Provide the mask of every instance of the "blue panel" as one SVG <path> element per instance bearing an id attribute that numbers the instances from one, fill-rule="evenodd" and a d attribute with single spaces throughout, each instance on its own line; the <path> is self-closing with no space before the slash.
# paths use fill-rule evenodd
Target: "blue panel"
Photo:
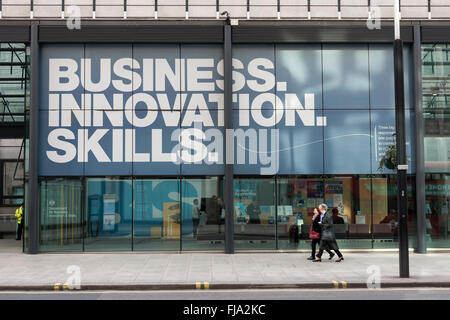
<path id="1" fill-rule="evenodd" d="M 302 102 L 305 94 L 314 94 L 314 105 L 316 109 L 322 108 L 322 64 L 321 47 L 318 43 L 317 45 L 277 45 L 276 50 L 276 80 L 278 84 L 277 90 L 277 94 L 282 100 L 285 105 L 287 101 L 284 99 L 285 93 L 296 93 Z M 309 108 L 310 106 L 302 104 L 304 108 Z M 283 90 L 285 85 L 287 89 Z"/>
<path id="2" fill-rule="evenodd" d="M 132 213 L 132 206 L 133 202 L 132 191 L 132 180 L 104 179 L 91 178 L 86 181 L 87 204 L 86 219 L 87 230 L 85 242 L 85 251 L 110 251 L 131 250 Z"/>
<path id="3" fill-rule="evenodd" d="M 187 70 L 184 75 L 186 86 L 186 90 L 189 94 L 198 93 L 204 95 L 206 103 L 208 109 L 212 110 L 217 109 L 223 109 L 224 100 L 223 95 L 223 46 L 209 44 L 207 45 L 181 45 L 181 58 L 185 60 Z M 182 109 L 185 110 L 188 106 L 188 102 L 187 100 Z M 217 67 L 220 61 L 222 67 L 219 72 L 218 67 Z"/>
<path id="4" fill-rule="evenodd" d="M 181 168 L 183 175 L 220 175 L 224 174 L 224 157 L 223 152 L 224 148 L 223 143 L 224 135 L 223 116 L 223 110 L 201 110 L 198 116 L 203 115 L 206 122 L 194 121 L 191 125 L 185 126 L 182 124 L 181 128 L 182 132 L 193 131 L 200 136 L 190 136 L 191 142 L 185 141 L 182 135 L 182 152 L 192 155 L 196 154 L 200 155 L 201 149 L 205 149 L 207 152 L 206 157 L 197 163 L 193 162 L 194 158 L 182 159 Z M 187 121 L 193 114 L 193 110 L 182 111 L 182 120 Z M 206 126 L 211 121 L 213 126 Z M 218 126 L 219 121 L 221 122 L 221 126 Z M 201 137 L 203 131 L 204 138 Z M 219 120 L 219 114 L 221 119 Z"/>
<path id="5" fill-rule="evenodd" d="M 63 45 L 47 44 L 43 44 L 40 53 L 40 74 L 39 89 L 41 94 L 39 95 L 40 101 L 39 109 L 54 109 L 59 107 L 51 106 L 49 104 L 49 93 L 56 92 L 54 87 L 50 88 L 49 82 L 55 83 L 60 82 L 62 86 L 58 89 L 64 89 L 56 93 L 71 93 L 75 96 L 80 96 L 84 91 L 79 79 L 81 78 L 80 62 L 82 58 L 84 58 L 84 44 L 67 44 Z M 60 67 L 58 69 L 62 72 L 60 81 L 54 73 L 50 74 L 50 59 L 67 59 L 71 60 L 59 63 Z M 73 81 L 74 87 L 69 83 L 69 79 L 63 76 L 63 72 L 69 69 L 63 65 L 73 64 L 77 70 L 75 72 L 76 76 Z M 64 105 L 59 108 L 67 108 Z M 78 85 L 75 84 L 76 81 Z"/>
<path id="6" fill-rule="evenodd" d="M 84 55 L 84 47 L 82 44 L 66 45 L 62 46 L 58 45 L 44 44 L 41 49 L 40 56 L 40 85 L 39 106 L 40 110 L 39 119 L 39 167 L 38 171 L 40 175 L 57 176 L 83 175 L 84 170 L 84 166 L 83 162 L 77 162 L 78 156 L 82 157 L 83 150 L 78 150 L 78 129 L 84 128 L 84 116 L 82 111 L 77 113 L 78 121 L 75 114 L 67 111 L 61 112 L 61 109 L 68 110 L 68 104 L 62 103 L 60 94 L 73 94 L 73 106 L 81 108 L 82 102 L 82 95 L 84 90 L 79 82 L 80 76 L 80 62 Z M 57 143 L 57 140 L 64 141 L 66 144 L 70 142 L 76 149 L 76 153 L 70 161 L 63 160 L 59 163 L 53 161 L 48 158 L 48 153 L 56 152 L 60 156 L 65 154 L 65 151 L 56 148 L 49 145 L 49 140 Z M 50 73 L 50 59 L 70 59 L 70 61 L 66 61 L 59 64 L 58 70 L 61 71 L 61 79 L 58 79 L 54 70 Z M 77 76 L 70 80 L 62 75 L 68 68 L 63 65 L 72 64 L 76 71 L 73 73 Z M 62 136 L 56 137 L 57 132 L 65 134 L 67 138 L 72 135 L 73 139 L 67 139 Z M 58 88 L 54 87 L 50 88 L 50 80 L 53 84 L 62 83 Z M 50 105 L 49 94 L 55 95 Z"/>
<path id="7" fill-rule="evenodd" d="M 146 242 L 142 241 L 146 237 L 150 238 L 149 235 L 154 237 L 154 241 L 160 241 L 161 234 L 151 234 L 151 227 L 158 226 L 163 228 L 164 207 L 164 203 L 169 203 L 178 204 L 179 200 L 179 196 L 180 184 L 179 180 L 134 180 L 134 233 L 135 237 L 143 237 L 140 239 L 135 239 L 134 248 L 141 249 L 151 248 Z M 172 246 L 168 245 L 160 244 L 160 249 L 170 248 Z"/>
<path id="8" fill-rule="evenodd" d="M 158 112 L 158 116 L 151 126 L 139 127 L 134 126 L 136 133 L 135 152 L 142 154 L 145 153 L 150 153 L 150 162 L 144 161 L 137 161 L 136 156 L 133 160 L 133 175 L 147 175 L 151 174 L 156 175 L 179 175 L 181 167 L 174 157 L 174 161 L 160 160 L 170 156 L 166 154 L 176 153 L 179 147 L 177 139 L 178 134 L 172 142 L 172 133 L 179 128 L 178 126 L 172 127 L 167 126 L 162 112 Z M 136 110 L 136 116 L 140 118 L 144 118 L 147 111 L 141 110 Z M 176 111 L 166 115 L 168 117 L 172 117 L 180 112 Z M 162 154 L 157 156 L 157 152 Z"/>
<path id="9" fill-rule="evenodd" d="M 40 110 L 39 115 L 39 134 L 40 138 L 38 147 L 39 151 L 38 169 L 39 175 L 52 176 L 83 176 L 84 163 L 78 161 L 78 157 L 82 157 L 83 149 L 78 150 L 78 131 L 83 129 L 84 123 L 84 116 L 81 112 L 81 124 L 72 116 L 71 127 L 49 127 L 49 110 Z M 68 158 L 61 158 L 66 155 Z M 65 145 L 61 146 L 61 141 Z"/>
<path id="10" fill-rule="evenodd" d="M 394 64 L 394 58 L 393 47 L 389 44 L 369 44 L 370 76 L 370 98 L 371 108 L 395 108 Z M 404 67 L 404 81 L 405 107 L 409 109 L 414 108 L 414 90 L 413 67 L 413 59 L 410 46 L 405 46 L 403 51 Z"/>
<path id="11" fill-rule="evenodd" d="M 324 104 L 324 109 L 341 109 L 339 108 L 365 109 L 369 108 L 369 77 L 368 54 L 368 49 L 367 45 L 345 44 L 340 45 L 336 44 L 327 44 L 323 46 L 323 82 Z"/>
<path id="12" fill-rule="evenodd" d="M 233 119 L 235 134 L 242 137 L 246 134 L 249 136 L 245 138 L 244 143 L 236 137 L 234 139 L 234 174 L 272 175 L 277 173 L 279 166 L 277 154 L 279 149 L 279 142 L 275 133 L 276 117 L 273 110 L 267 109 L 262 109 L 257 112 L 271 123 L 268 127 L 257 124 L 251 115 L 251 110 L 233 110 Z M 249 118 L 249 126 L 245 125 L 244 119 Z M 261 143 L 266 146 L 261 148 Z"/>
<path id="13" fill-rule="evenodd" d="M 279 174 L 323 174 L 323 142 L 324 127 L 320 126 L 304 126 L 298 117 L 297 117 L 295 126 L 286 126 L 283 120 L 277 124 L 280 138 L 279 143 Z M 322 110 L 315 110 L 315 117 L 322 116 Z"/>
<path id="14" fill-rule="evenodd" d="M 180 125 L 182 130 L 193 130 L 198 129 L 203 131 L 206 135 L 204 139 L 194 139 L 208 147 L 208 154 L 205 159 L 198 163 L 192 163 L 189 161 L 182 161 L 181 167 L 183 175 L 224 175 L 223 155 L 224 115 L 223 111 L 224 107 L 223 84 L 223 61 L 221 62 L 222 68 L 217 67 L 220 61 L 223 60 L 223 46 L 219 45 L 181 45 L 181 57 L 186 60 L 187 71 L 185 75 L 186 87 L 188 94 L 184 103 Z M 194 143 L 184 142 L 188 145 L 183 145 L 182 150 L 191 154 L 193 153 Z M 209 153 L 218 153 L 217 160 L 215 155 Z M 194 123 L 188 119 L 195 119 Z"/>
<path id="15" fill-rule="evenodd" d="M 252 104 L 256 97 L 262 94 L 275 94 L 275 52 L 274 45 L 268 44 L 263 44 L 259 45 L 233 45 L 233 109 L 238 109 L 239 105 L 243 108 L 242 104 L 238 104 L 236 100 L 238 94 L 249 94 L 250 102 L 249 108 L 251 108 Z M 260 107 L 264 109 L 273 109 L 274 107 L 271 102 L 266 102 Z"/>
<path id="16" fill-rule="evenodd" d="M 87 150 L 88 139 L 95 139 L 96 135 L 103 136 L 97 141 L 104 153 L 102 154 L 91 151 L 87 153 L 87 161 L 85 165 L 85 175 L 131 175 L 132 171 L 132 157 L 127 150 L 133 150 L 133 145 L 134 143 L 131 132 L 132 128 L 132 123 L 129 123 L 124 116 L 123 125 L 119 128 L 115 128 L 108 125 L 105 118 L 105 125 L 101 128 L 86 127 L 87 133 L 84 140 L 85 150 Z M 123 111 L 113 111 L 113 113 L 123 114 Z M 113 133 L 113 129 L 118 133 Z"/>
<path id="17" fill-rule="evenodd" d="M 380 159 L 384 156 L 386 148 L 391 145 L 395 145 L 395 110 L 371 110 L 371 120 L 372 140 L 371 144 L 372 152 L 372 174 L 392 174 L 396 172 L 396 170 L 390 170 L 384 167 L 378 171 Z M 406 155 L 409 160 L 408 165 L 408 173 L 415 173 L 415 153 L 414 130 L 414 114 L 408 110 L 405 112 L 406 132 Z"/>
<path id="18" fill-rule="evenodd" d="M 395 108 L 394 79 L 394 67 L 393 46 L 390 44 L 369 44 L 370 74 L 370 104 L 371 108 Z"/>
<path id="19" fill-rule="evenodd" d="M 160 104 L 166 96 L 171 110 L 178 110 L 182 109 L 180 96 L 177 96 L 182 88 L 181 73 L 182 68 L 180 60 L 180 49 L 179 45 L 173 44 L 133 44 L 133 59 L 139 64 L 140 68 L 139 74 L 142 76 L 143 72 L 149 76 L 146 82 L 143 80 L 140 86 L 135 86 L 134 93 L 140 93 L 144 92 L 150 95 Z M 157 69 L 159 74 L 163 74 L 160 70 L 167 70 L 169 74 L 173 73 L 177 76 L 173 78 L 165 77 L 156 77 Z M 146 104 L 140 103 L 136 105 L 136 109 L 147 109 Z M 148 66 L 144 66 L 144 59 L 154 59 Z M 178 75 L 176 69 L 180 70 Z"/>
<path id="20" fill-rule="evenodd" d="M 322 61 L 320 45 L 278 45 L 276 53 L 277 83 L 285 82 L 286 91 L 283 85 L 277 87 L 277 96 L 283 101 L 285 110 L 282 119 L 278 121 L 277 128 L 280 132 L 279 174 L 323 174 L 323 127 L 317 126 L 316 117 L 322 116 Z M 287 97 L 291 94 L 295 94 L 302 107 L 311 110 L 307 113 L 312 113 L 312 124 L 305 125 L 297 114 L 287 116 L 287 109 L 293 106 Z M 314 104 L 307 104 L 305 94 L 314 95 Z M 296 125 L 288 126 L 287 121 L 289 117 L 291 121 L 294 116 Z M 316 112 L 311 111 L 316 108 Z"/>
<path id="21" fill-rule="evenodd" d="M 369 111 L 355 110 L 344 110 L 330 111 L 325 110 L 324 115 L 327 119 L 327 125 L 324 130 L 325 143 L 324 144 L 325 155 L 324 159 L 325 163 L 325 174 L 370 174 L 371 170 L 370 155 L 370 138 Z"/>
<path id="22" fill-rule="evenodd" d="M 126 139 L 126 131 L 132 129 L 133 118 L 129 116 L 127 118 L 125 110 L 127 105 L 127 101 L 132 98 L 132 80 L 119 77 L 116 73 L 116 63 L 120 59 L 132 59 L 132 46 L 127 44 L 110 46 L 109 44 L 87 44 L 85 57 L 91 61 L 90 72 L 88 63 L 85 66 L 85 82 L 86 92 L 98 93 L 104 95 L 109 103 L 114 109 L 113 100 L 114 94 L 120 94 L 123 98 L 123 107 L 119 106 L 118 110 L 112 112 L 118 118 L 122 118 L 123 125 L 114 127 L 106 115 L 103 115 L 103 126 L 94 123 L 94 115 L 97 111 L 85 110 L 86 120 L 85 124 L 88 136 L 85 136 L 85 149 L 89 140 L 93 135 L 102 133 L 101 129 L 107 131 L 99 141 L 100 145 L 107 157 L 99 158 L 92 152 L 87 153 L 87 161 L 85 165 L 85 175 L 132 175 L 132 157 L 128 156 L 126 151 L 133 148 L 133 139 Z M 95 104 L 92 102 L 92 109 L 99 110 L 97 114 L 106 107 L 103 103 Z M 101 69 L 101 61 L 110 60 L 109 71 L 107 68 Z M 88 123 L 88 113 L 92 113 L 92 125 Z M 121 130 L 115 137 L 112 129 Z M 106 72 L 111 73 L 110 81 L 106 81 L 107 77 Z M 100 85 L 103 81 L 107 84 L 106 89 Z M 123 154 L 121 156 L 114 156 L 115 152 Z M 92 84 L 88 87 L 89 77 Z"/>

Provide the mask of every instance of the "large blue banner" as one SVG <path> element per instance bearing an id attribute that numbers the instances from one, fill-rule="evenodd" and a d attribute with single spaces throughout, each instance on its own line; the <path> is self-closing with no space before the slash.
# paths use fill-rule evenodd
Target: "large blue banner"
<path id="1" fill-rule="evenodd" d="M 393 140 L 392 136 L 394 123 L 393 89 L 383 81 L 393 76 L 390 57 L 392 47 L 384 45 L 237 45 L 233 47 L 233 129 L 224 130 L 223 50 L 221 45 L 94 44 L 47 45 L 41 48 L 39 160 L 39 176 L 159 175 L 223 175 L 225 163 L 233 163 L 235 174 L 271 175 L 278 174 L 356 174 L 389 173 L 388 169 L 377 171 L 379 160 Z M 414 163 L 411 140 L 413 117 L 407 111 L 408 156 L 413 171 Z M 407 75 L 407 101 L 412 82 Z"/>

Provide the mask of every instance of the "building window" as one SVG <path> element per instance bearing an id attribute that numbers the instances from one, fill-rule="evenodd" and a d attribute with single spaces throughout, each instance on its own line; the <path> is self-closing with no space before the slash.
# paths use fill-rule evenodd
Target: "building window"
<path id="1" fill-rule="evenodd" d="M 182 179 L 182 188 L 181 192 L 182 196 L 182 250 L 224 250 L 225 230 L 225 205 L 223 199 L 223 177 L 194 177 Z"/>
<path id="2" fill-rule="evenodd" d="M 40 229 L 39 238 L 41 251 L 82 251 L 83 231 L 83 222 L 82 197 L 83 191 L 81 179 L 59 178 L 47 178 L 40 181 Z"/>
<path id="3" fill-rule="evenodd" d="M 135 179 L 133 182 L 133 197 L 134 201 L 133 212 L 133 246 L 134 250 L 180 250 L 180 180 L 176 179 Z"/>
<path id="4" fill-rule="evenodd" d="M 23 203 L 24 190 L 23 161 L 2 161 L 1 164 L 3 172 L 2 195 L 2 204 L 4 205 L 17 206 Z"/>
<path id="5" fill-rule="evenodd" d="M 277 219 L 275 206 L 276 202 L 275 187 L 275 179 L 271 178 L 243 178 L 234 179 L 234 208 L 235 216 L 234 235 L 235 247 L 237 250 L 242 249 L 276 249 L 276 219 Z M 286 218 L 284 215 L 282 218 L 284 223 Z"/>
<path id="6" fill-rule="evenodd" d="M 131 179 L 123 178 L 88 178 L 86 181 L 85 203 L 86 209 L 85 219 L 86 225 L 86 234 L 84 246 L 86 251 L 130 251 L 132 247 L 132 183 Z"/>
<path id="7" fill-rule="evenodd" d="M 450 89 L 449 85 L 450 63 L 450 44 L 423 44 L 422 49 L 423 77 L 422 81 L 423 89 L 423 107 L 425 127 L 424 148 L 426 180 L 425 192 L 426 198 L 426 216 L 427 246 L 432 248 L 449 247 L 450 243 L 450 225 L 449 221 L 450 195 Z"/>

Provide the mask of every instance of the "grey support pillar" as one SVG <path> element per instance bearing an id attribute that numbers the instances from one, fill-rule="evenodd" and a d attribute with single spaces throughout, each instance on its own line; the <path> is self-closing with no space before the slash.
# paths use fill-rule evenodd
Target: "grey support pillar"
<path id="1" fill-rule="evenodd" d="M 424 125 L 422 99 L 422 70 L 421 29 L 420 25 L 414 25 L 414 76 L 415 108 L 415 132 L 416 152 L 415 156 L 416 160 L 416 200 L 417 246 L 416 253 L 427 253 L 426 238 L 426 217 L 425 213 L 426 207 L 425 200 L 425 185 L 424 154 Z"/>
<path id="2" fill-rule="evenodd" d="M 227 162 L 227 153 L 231 151 L 227 146 L 227 130 L 233 128 L 232 91 L 232 31 L 229 17 L 227 17 L 224 27 L 224 123 L 225 127 L 224 144 L 225 181 L 224 195 L 225 201 L 225 253 L 230 254 L 234 253 L 234 210 L 233 163 Z"/>
<path id="3" fill-rule="evenodd" d="M 39 51 L 38 28 L 38 24 L 34 22 L 31 26 L 30 67 L 31 71 L 30 80 L 31 99 L 30 108 L 29 131 L 30 142 L 29 151 L 29 175 L 28 208 L 26 211 L 28 215 L 28 254 L 34 254 L 38 253 L 38 196 L 38 134 L 39 130 L 38 126 L 39 108 Z"/>

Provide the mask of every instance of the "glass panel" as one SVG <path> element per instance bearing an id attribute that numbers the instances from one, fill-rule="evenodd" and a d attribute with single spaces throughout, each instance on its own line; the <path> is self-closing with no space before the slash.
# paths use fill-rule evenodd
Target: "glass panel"
<path id="1" fill-rule="evenodd" d="M 133 117 L 133 128 L 137 134 L 134 139 L 135 149 L 135 153 L 150 153 L 149 157 L 152 164 L 147 161 L 139 161 L 133 159 L 133 175 L 179 175 L 181 165 L 177 162 L 170 161 L 170 153 L 174 152 L 174 149 L 179 147 L 176 142 L 171 139 L 172 134 L 179 127 L 182 121 L 180 115 L 181 111 L 188 106 L 190 99 L 181 99 L 181 92 L 177 89 L 177 85 L 169 80 L 169 78 L 155 78 L 155 90 L 149 90 L 144 93 L 153 97 L 157 103 L 148 107 L 154 111 L 158 110 L 155 121 L 149 126 L 139 127 L 138 125 L 139 119 L 144 119 L 148 113 L 144 111 L 146 104 L 142 102 L 136 104 L 136 111 Z M 176 44 L 134 44 L 132 49 L 133 59 L 144 69 L 144 59 L 154 59 L 154 61 L 163 61 L 167 62 L 167 71 L 171 70 L 180 80 L 183 73 L 178 72 L 182 69 L 180 55 L 180 46 Z M 143 91 L 143 86 L 134 88 L 133 93 L 138 93 Z M 157 130 L 162 130 L 159 137 L 157 134 Z M 142 74 L 138 70 L 137 74 Z M 137 81 L 134 76 L 133 81 Z M 185 92 L 182 97 L 186 97 Z"/>
<path id="2" fill-rule="evenodd" d="M 448 247 L 450 246 L 450 220 L 449 216 L 450 200 L 450 174 L 446 173 L 442 173 L 440 174 L 426 174 L 426 186 L 425 190 L 426 198 L 426 222 L 428 246 L 433 248 Z"/>
<path id="3" fill-rule="evenodd" d="M 278 200 L 277 209 L 278 217 L 277 232 L 279 249 L 311 249 L 311 242 L 309 238 L 309 234 L 313 209 L 324 201 L 324 195 L 323 180 L 319 177 L 306 177 L 289 177 L 277 179 Z"/>
<path id="4" fill-rule="evenodd" d="M 134 229 L 133 250 L 180 250 L 180 219 L 179 180 L 175 179 L 160 180 L 158 179 L 137 179 L 133 181 L 134 217 L 133 223 Z"/>
<path id="5" fill-rule="evenodd" d="M 82 251 L 82 184 L 80 180 L 58 179 L 49 179 L 40 181 L 40 233 L 39 237 L 40 241 L 40 251 Z"/>
<path id="6" fill-rule="evenodd" d="M 372 186 L 373 190 L 372 194 L 373 202 L 373 221 L 372 230 L 374 242 L 373 248 L 377 249 L 394 248 L 398 248 L 398 222 L 397 199 L 397 184 L 396 175 L 377 175 L 372 180 Z M 408 220 L 409 248 L 415 247 L 416 239 L 416 230 L 415 183 L 415 176 L 408 176 L 407 184 L 408 200 Z"/>
<path id="7" fill-rule="evenodd" d="M 22 204 L 23 200 L 24 191 L 23 182 L 24 184 L 23 175 L 24 171 L 23 166 L 23 162 L 3 162 L 3 205 L 17 205 Z"/>
<path id="8" fill-rule="evenodd" d="M 56 85 L 50 79 L 48 72 L 40 72 L 39 77 L 40 93 L 39 98 L 39 135 L 40 139 L 39 144 L 39 148 L 38 171 L 41 176 L 82 176 L 84 172 L 84 151 L 85 141 L 76 141 L 80 139 L 83 140 L 83 135 L 78 138 L 78 134 L 84 132 L 85 120 L 91 118 L 85 116 L 85 112 L 76 109 L 81 109 L 84 102 L 83 96 L 84 90 L 80 82 L 77 87 L 68 94 L 64 95 L 64 100 L 61 95 L 58 99 L 51 98 L 55 96 L 50 92 L 55 92 L 56 88 L 50 88 L 50 84 Z M 44 44 L 40 50 L 40 66 L 41 70 L 50 70 L 50 61 L 54 62 L 69 57 L 75 61 L 80 62 L 84 57 L 84 48 L 83 44 L 67 44 L 63 46 L 56 44 Z M 72 79 L 80 78 L 82 73 L 79 66 L 75 72 L 77 77 Z M 64 83 L 69 83 L 69 79 L 67 78 Z M 66 66 L 61 66 L 61 68 L 69 68 Z M 93 157 L 89 151 L 90 156 L 89 159 Z"/>
<path id="9" fill-rule="evenodd" d="M 350 176 L 336 176 L 331 178 L 325 179 L 324 201 L 332 212 L 334 225 L 334 230 L 338 244 L 340 248 L 372 248 L 370 230 L 372 217 L 371 198 L 371 181 L 368 176 L 352 175 Z"/>
<path id="10" fill-rule="evenodd" d="M 110 178 L 88 178 L 86 181 L 86 195 L 85 199 L 86 211 L 86 229 L 85 251 L 113 251 L 118 250 L 131 251 L 132 211 L 132 181 L 128 179 Z"/>
<path id="11" fill-rule="evenodd" d="M 327 119 L 327 125 L 324 129 L 324 160 L 325 174 L 346 174 L 350 173 L 355 174 L 369 174 L 371 171 L 370 132 L 369 111 L 355 110 L 325 110 L 324 115 Z"/>
<path id="12" fill-rule="evenodd" d="M 275 179 L 237 178 L 234 181 L 234 206 L 235 222 L 234 231 L 235 249 L 246 249 L 250 250 L 255 249 L 276 249 L 276 244 L 275 237 L 276 233 L 275 226 L 276 226 L 275 191 Z M 285 215 L 281 213 L 279 218 L 280 222 L 285 222 Z"/>
<path id="13" fill-rule="evenodd" d="M 358 109 L 369 109 L 369 83 L 368 46 L 363 44 L 356 44 L 352 45 L 346 44 L 323 44 L 323 96 L 325 109 L 341 108 Z"/>
<path id="14" fill-rule="evenodd" d="M 370 88 L 370 104 L 371 108 L 395 108 L 394 80 L 394 56 L 392 44 L 369 44 Z"/>
<path id="15" fill-rule="evenodd" d="M 117 66 L 116 62 L 121 59 L 132 57 L 132 45 L 128 44 L 85 44 L 84 51 L 85 58 L 92 63 L 84 66 L 85 78 L 84 93 L 95 92 L 95 86 L 88 83 L 106 83 L 105 88 L 99 89 L 107 102 L 92 98 L 92 106 L 93 112 L 90 118 L 91 110 L 85 109 L 85 133 L 84 142 L 86 162 L 84 166 L 84 174 L 93 176 L 98 175 L 132 175 L 132 161 L 140 162 L 136 159 L 137 153 L 142 151 L 137 148 L 134 142 L 137 137 L 127 137 L 126 131 L 130 133 L 136 120 L 136 112 L 132 112 L 133 116 L 125 116 L 128 112 L 122 110 L 122 103 L 115 105 L 113 96 L 118 93 L 123 99 L 123 109 L 127 109 L 132 95 L 131 89 L 132 85 L 130 79 L 124 80 L 113 71 Z M 89 148 L 89 141 L 94 140 L 100 136 L 99 148 Z M 147 149 L 140 159 L 148 165 L 149 153 Z M 107 104 L 111 105 L 116 110 L 106 115 L 103 111 L 110 108 Z M 113 132 L 112 128 L 117 122 L 121 123 L 119 130 Z M 104 60 L 110 61 L 110 65 L 105 68 L 101 67 Z M 119 85 L 111 85 L 120 79 L 122 83 L 119 91 Z M 98 126 L 102 127 L 103 131 L 99 131 Z M 78 93 L 74 92 L 77 98 Z M 141 138 L 140 140 L 149 141 Z"/>
<path id="16" fill-rule="evenodd" d="M 223 179 L 220 177 L 205 177 L 207 178 L 184 179 L 182 182 L 182 211 L 183 215 L 182 226 L 182 250 L 224 250 L 225 214 L 225 208 L 223 200 Z"/>
<path id="17" fill-rule="evenodd" d="M 426 198 L 426 212 L 427 246 L 433 248 L 450 247 L 449 235 L 450 231 L 449 215 L 450 199 L 450 91 L 449 87 L 450 63 L 450 44 L 424 44 L 422 46 L 423 72 L 422 76 L 424 117 L 425 127 L 424 147 L 426 182 L 425 190 Z"/>
<path id="18" fill-rule="evenodd" d="M 15 43 L 0 43 L 0 122 L 23 122 L 25 95 L 27 74 L 28 68 L 27 69 L 26 49 L 25 44 Z"/>

